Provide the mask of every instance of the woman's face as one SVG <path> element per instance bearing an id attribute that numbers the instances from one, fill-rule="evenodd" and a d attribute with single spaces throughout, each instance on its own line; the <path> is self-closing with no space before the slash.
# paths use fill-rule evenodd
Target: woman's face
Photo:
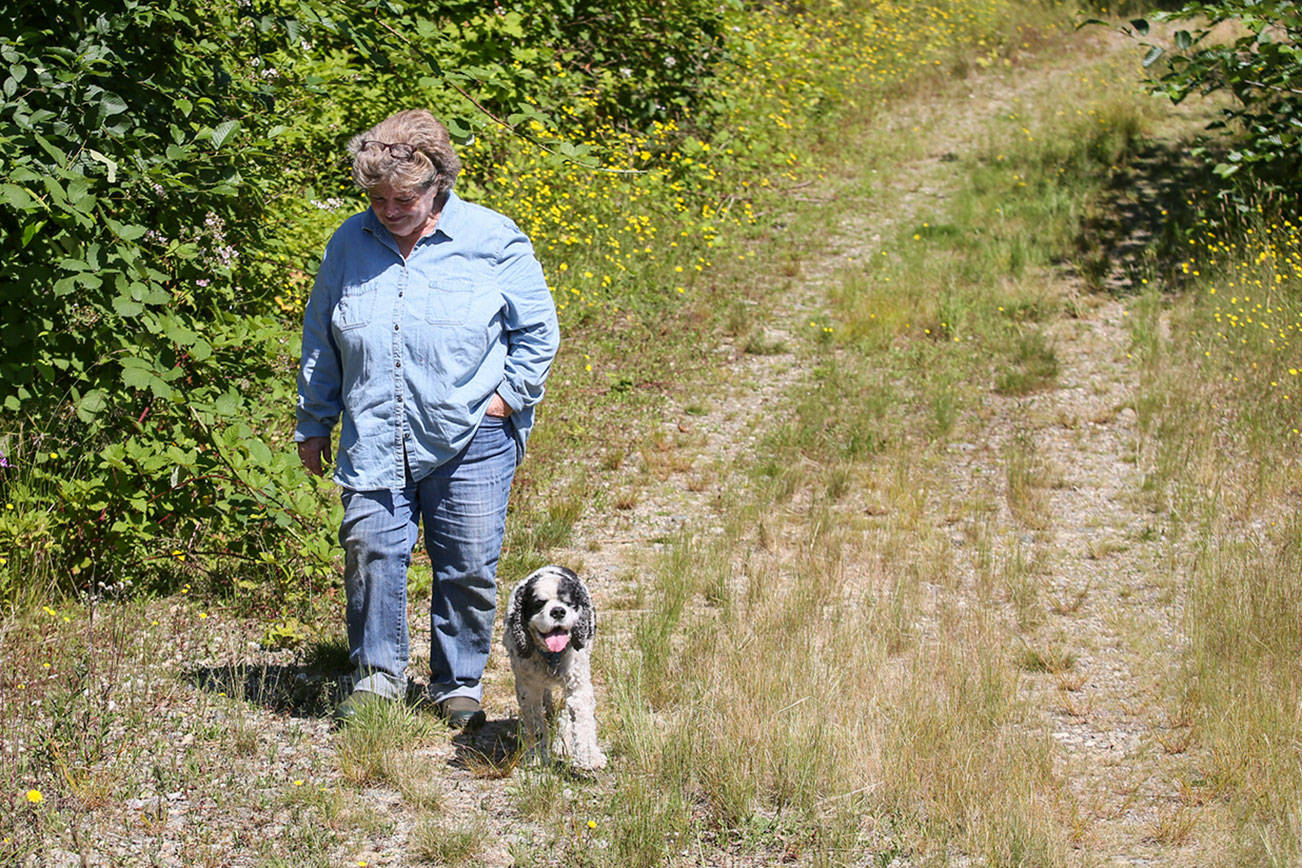
<path id="1" fill-rule="evenodd" d="M 368 194 L 371 207 L 376 216 L 397 240 L 417 240 L 438 221 L 434 209 L 437 193 L 434 185 L 424 189 L 394 189 L 389 183 L 382 183 L 370 189 Z"/>

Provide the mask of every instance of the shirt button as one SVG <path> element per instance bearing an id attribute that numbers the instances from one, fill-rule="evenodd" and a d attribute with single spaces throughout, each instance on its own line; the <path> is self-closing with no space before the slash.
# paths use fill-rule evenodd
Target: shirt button
<path id="1" fill-rule="evenodd" d="M 400 325 L 396 323 L 395 323 L 394 327 L 395 331 L 399 331 L 400 329 Z"/>
<path id="2" fill-rule="evenodd" d="M 400 360 L 395 362 L 395 367 L 401 368 L 402 364 Z"/>

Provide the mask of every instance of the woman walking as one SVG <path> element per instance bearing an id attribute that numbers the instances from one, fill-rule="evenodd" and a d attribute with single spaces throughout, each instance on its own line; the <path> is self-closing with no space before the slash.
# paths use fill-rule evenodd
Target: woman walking
<path id="1" fill-rule="evenodd" d="M 461 165 L 445 129 L 427 110 L 408 110 L 391 116 L 349 142 L 353 179 L 369 196 L 371 208 L 347 219 L 330 239 L 305 310 L 295 439 L 303 466 L 317 476 L 326 472 L 333 427 L 341 424 L 333 479 L 341 486 L 344 516 L 338 537 L 345 551 L 346 625 L 354 674 L 352 694 L 335 711 L 342 721 L 355 716 L 360 702 L 404 699 L 409 652 L 406 613 L 406 575 L 421 522 L 432 567 L 430 700 L 453 727 L 475 727 L 483 722 L 481 680 L 491 645 L 496 603 L 496 569 L 503 537 L 508 496 L 559 341 L 554 303 L 528 238 L 505 216 L 459 199 L 452 189 Z"/>

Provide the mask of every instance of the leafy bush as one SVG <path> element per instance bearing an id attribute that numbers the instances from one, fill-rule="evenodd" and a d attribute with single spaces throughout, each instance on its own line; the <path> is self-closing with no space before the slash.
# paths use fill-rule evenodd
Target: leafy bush
<path id="1" fill-rule="evenodd" d="M 288 445 L 298 305 L 324 238 L 348 208 L 339 155 L 343 139 L 391 111 L 421 102 L 443 115 L 460 135 L 507 127 L 550 141 L 543 153 L 559 164 L 582 154 L 565 137 L 597 120 L 628 127 L 689 112 L 719 45 L 721 6 L 704 0 L 605 3 L 546 0 L 514 4 L 444 3 L 435 8 L 376 0 L 350 7 L 321 0 L 229 0 L 199 5 L 173 0 L 54 0 L 8 4 L 0 14 L 0 241 L 8 264 L 0 292 L 0 492 L 8 508 L 0 518 L 0 546 L 14 553 L 0 571 L 43 575 L 67 588 L 204 573 L 232 591 L 297 589 L 303 578 L 333 573 L 332 496 L 304 477 Z M 587 115 L 551 118 L 583 92 Z M 499 161 L 485 158 L 471 184 L 485 182 Z"/>
<path id="2" fill-rule="evenodd" d="M 1192 22 L 1192 28 L 1174 30 L 1170 46 L 1151 43 L 1144 64 L 1150 67 L 1166 54 L 1164 71 L 1151 80 L 1152 89 L 1178 103 L 1192 94 L 1228 93 L 1234 100 L 1214 127 L 1227 137 L 1228 150 L 1214 168 L 1218 176 L 1241 179 L 1244 187 L 1296 195 L 1302 162 L 1302 9 L 1294 0 L 1190 0 L 1177 9 L 1152 16 L 1157 21 Z M 1141 37 L 1152 34 L 1145 18 L 1130 22 Z"/>
<path id="3" fill-rule="evenodd" d="M 268 110 L 276 89 L 258 66 L 284 44 L 284 35 L 260 27 L 231 4 L 217 4 L 199 13 L 187 3 L 52 2 L 10 4 L 0 16 L 0 55 L 7 68 L 0 118 L 0 233 L 8 267 L 0 292 L 0 397 L 7 415 L 0 447 L 6 455 L 5 497 L 49 497 L 47 539 L 11 539 L 28 558 L 52 557 L 51 570 L 89 571 L 87 581 L 120 578 L 100 571 L 193 559 L 197 548 L 212 546 L 234 557 L 254 557 L 256 531 L 317 511 L 314 497 L 291 503 L 272 490 L 289 467 L 248 424 L 262 422 L 260 384 L 281 379 L 287 359 L 276 320 L 264 314 L 270 285 L 254 253 L 273 246 L 262 232 L 263 201 L 270 175 L 245 175 L 250 160 L 270 157 L 277 129 Z"/>

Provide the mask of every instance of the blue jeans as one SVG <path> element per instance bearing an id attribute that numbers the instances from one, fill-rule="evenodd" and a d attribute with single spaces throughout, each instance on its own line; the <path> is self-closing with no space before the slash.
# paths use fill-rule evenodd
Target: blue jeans
<path id="1" fill-rule="evenodd" d="M 496 569 L 503 539 L 509 491 L 516 464 L 516 446 L 508 421 L 488 416 L 462 453 L 417 482 L 408 472 L 403 490 L 342 491 L 344 514 L 339 536 L 345 555 L 346 622 L 351 663 L 355 668 L 353 688 L 396 699 L 405 697 L 409 645 L 406 610 L 407 572 L 422 520 L 433 573 L 431 605 L 430 697 L 437 702 L 455 696 L 482 697 L 480 680 L 489 655 L 496 608 Z"/>

